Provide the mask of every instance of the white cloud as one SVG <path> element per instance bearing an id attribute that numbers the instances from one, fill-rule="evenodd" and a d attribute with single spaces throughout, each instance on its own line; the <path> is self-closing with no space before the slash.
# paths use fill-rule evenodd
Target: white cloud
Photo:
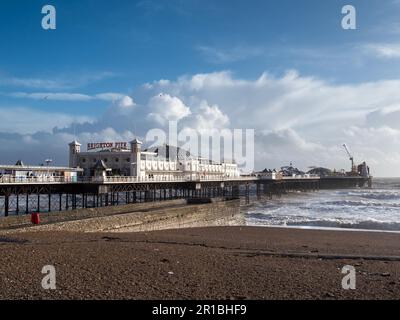
<path id="1" fill-rule="evenodd" d="M 179 98 L 172 96 L 168 94 L 158 94 L 150 99 L 149 104 L 150 113 L 148 115 L 149 119 L 152 119 L 162 125 L 169 121 L 178 121 L 186 117 L 191 114 L 190 108 L 185 105 Z"/>
<path id="2" fill-rule="evenodd" d="M 400 43 L 376 43 L 372 44 L 368 44 L 365 48 L 370 52 L 376 55 L 381 58 L 400 58 Z"/>
<path id="3" fill-rule="evenodd" d="M 121 98 L 120 97 L 119 105 L 120 107 L 125 108 L 134 107 L 136 105 L 132 98 L 129 96 L 125 96 Z"/>
<path id="4" fill-rule="evenodd" d="M 81 123 L 91 121 L 90 117 L 80 116 L 75 116 L 63 113 L 41 111 L 23 107 L 9 108 L 1 107 L 0 112 L 2 116 L 2 120 L 0 124 L 0 132 L 24 134 L 33 134 L 40 131 L 47 132 L 52 132 L 54 127 L 66 127 L 74 123 Z"/>
<path id="5" fill-rule="evenodd" d="M 175 82 L 159 84 L 153 82 L 151 92 L 160 90 L 174 94 L 184 100 L 188 100 L 196 97 L 218 106 L 222 113 L 228 115 L 234 127 L 241 127 L 271 130 L 307 126 L 324 122 L 359 123 L 364 121 L 363 115 L 382 107 L 388 106 L 400 101 L 399 80 L 373 82 L 353 85 L 333 85 L 312 77 L 300 77 L 296 71 L 290 71 L 282 77 L 277 78 L 265 73 L 253 81 L 251 80 L 236 79 L 229 73 L 225 72 L 195 75 L 191 77 L 181 77 Z"/>
<path id="6" fill-rule="evenodd" d="M 44 100 L 65 101 L 89 101 L 93 99 L 94 98 L 89 95 L 77 93 L 44 93 L 46 92 L 40 93 L 31 93 L 19 92 L 15 92 L 8 95 L 17 98 L 31 99 L 38 100 Z"/>
<path id="7" fill-rule="evenodd" d="M 227 49 L 221 49 L 209 46 L 197 46 L 196 49 L 199 53 L 205 57 L 205 59 L 213 63 L 228 63 L 246 60 L 252 58 L 260 56 L 265 54 L 265 49 L 260 47 L 248 46 L 243 45 Z"/>
<path id="8" fill-rule="evenodd" d="M 341 147 L 343 142 L 348 143 L 355 152 L 357 161 L 376 159 L 377 150 L 381 150 L 383 157 L 396 158 L 395 151 L 397 146 L 392 139 L 388 144 L 374 143 L 360 133 L 350 136 L 346 131 L 349 127 L 370 128 L 373 122 L 378 128 L 388 123 L 395 130 L 400 130 L 400 121 L 388 119 L 397 117 L 397 112 L 383 117 L 380 112 L 392 106 L 400 105 L 400 80 L 386 80 L 356 84 L 337 85 L 312 77 L 303 77 L 295 71 L 290 71 L 281 77 L 275 77 L 267 73 L 254 80 L 237 79 L 230 72 L 220 72 L 181 77 L 174 81 L 153 82 L 147 89 L 150 94 L 159 90 L 175 95 L 184 101 L 205 101 L 218 106 L 218 110 L 229 118 L 231 128 L 256 129 L 256 144 L 261 147 L 256 150 L 257 167 L 277 166 L 278 162 L 296 161 L 299 166 L 305 168 L 311 165 L 325 165 L 339 169 L 348 167 L 347 157 Z M 378 165 L 373 168 L 375 174 L 386 175 L 395 173 L 400 176 L 400 168 Z M 200 111 L 190 103 L 193 113 L 196 114 Z"/>
<path id="9" fill-rule="evenodd" d="M 400 175 L 400 169 L 395 159 L 400 159 L 399 151 L 400 147 L 400 80 L 386 80 L 356 84 L 336 85 L 314 77 L 305 77 L 294 71 L 290 71 L 279 77 L 264 73 L 254 80 L 236 78 L 231 72 L 219 72 L 180 77 L 176 80 L 155 81 L 142 87 L 139 100 L 144 102 L 136 105 L 130 97 L 108 94 L 90 98 L 111 101 L 118 98 L 102 116 L 87 123 L 81 123 L 74 126 L 80 140 L 108 138 L 127 139 L 135 134 L 143 136 L 154 124 L 165 125 L 167 120 L 179 120 L 181 128 L 197 129 L 230 128 L 255 129 L 256 135 L 256 167 L 260 169 L 266 167 L 277 167 L 292 161 L 301 168 L 317 165 L 340 169 L 349 167 L 347 156 L 341 146 L 345 142 L 350 146 L 357 162 L 366 160 L 371 163 L 371 169 L 374 175 Z M 27 120 L 22 121 L 12 132 L 30 133 L 30 136 L 24 135 L 24 140 L 18 135 L 0 135 L 7 141 L 17 141 L 25 145 L 42 140 L 54 148 L 54 152 L 61 152 L 55 141 L 70 138 L 74 128 L 58 129 L 44 136 L 33 132 L 37 129 Z M 50 115 L 44 117 L 45 127 L 50 128 L 54 126 L 62 127 L 69 123 L 72 119 L 61 117 L 59 121 Z M 0 131 L 12 130 L 11 124 Z M 34 114 L 28 114 L 30 118 L 36 119 Z M 16 121 L 13 117 L 8 122 Z"/>
<path id="10" fill-rule="evenodd" d="M 199 130 L 202 129 L 214 129 L 214 128 L 218 129 L 226 127 L 229 123 L 229 117 L 221 111 L 217 105 L 210 106 L 206 101 L 201 101 L 199 108 L 199 112 L 195 116 L 195 128 Z"/>
<path id="11" fill-rule="evenodd" d="M 20 98 L 38 100 L 66 101 L 85 101 L 100 100 L 113 102 L 117 102 L 118 105 L 122 107 L 133 107 L 135 104 L 131 97 L 120 93 L 114 93 L 110 92 L 97 94 L 93 95 L 78 93 L 70 93 L 62 92 L 58 93 L 50 92 L 36 92 L 32 93 L 20 92 L 15 92 L 6 95 L 16 98 Z"/>
<path id="12" fill-rule="evenodd" d="M 74 88 L 84 86 L 91 83 L 103 80 L 109 78 L 114 77 L 116 74 L 107 71 L 103 72 L 89 73 L 77 75 L 65 75 L 60 77 L 44 78 L 23 77 L 19 77 L 1 74 L 0 75 L 0 85 L 7 86 L 28 88 L 35 89 L 57 90 Z"/>
<path id="13" fill-rule="evenodd" d="M 117 129 L 109 127 L 108 127 L 100 131 L 92 133 L 88 132 L 84 132 L 77 135 L 77 139 L 80 141 L 88 142 L 93 141 L 130 141 L 134 138 L 134 134 L 130 131 L 129 130 L 125 130 L 121 132 L 117 131 Z"/>

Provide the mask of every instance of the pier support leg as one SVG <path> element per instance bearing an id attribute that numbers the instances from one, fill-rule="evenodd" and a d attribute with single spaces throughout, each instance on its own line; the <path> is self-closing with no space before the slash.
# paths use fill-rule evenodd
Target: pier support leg
<path id="1" fill-rule="evenodd" d="M 232 186 L 232 198 L 235 199 L 239 199 L 240 197 L 240 190 L 239 186 Z"/>
<path id="2" fill-rule="evenodd" d="M 28 214 L 29 212 L 29 194 L 26 194 L 26 204 L 25 213 Z"/>
<path id="3" fill-rule="evenodd" d="M 19 212 L 19 195 L 17 192 L 16 199 L 16 213 L 18 216 Z"/>
<path id="4" fill-rule="evenodd" d="M 8 217 L 9 213 L 9 195 L 5 195 L 4 203 L 5 205 L 5 217 Z"/>

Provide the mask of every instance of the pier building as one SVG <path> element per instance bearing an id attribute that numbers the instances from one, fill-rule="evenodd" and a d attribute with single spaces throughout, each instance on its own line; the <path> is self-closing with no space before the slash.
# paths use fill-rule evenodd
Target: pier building
<path id="1" fill-rule="evenodd" d="M 23 183 L 39 181 L 54 182 L 60 181 L 67 182 L 77 182 L 80 175 L 82 175 L 83 169 L 77 168 L 64 167 L 42 166 L 34 166 L 26 165 L 20 160 L 14 165 L 0 165 L 0 182 L 3 183 L 9 182 L 12 183 L 16 183 L 20 182 Z"/>
<path id="2" fill-rule="evenodd" d="M 166 145 L 151 148 L 143 150 L 141 141 L 135 139 L 129 143 L 119 142 L 87 143 L 87 151 L 82 152 L 80 143 L 76 141 L 69 143 L 69 166 L 72 168 L 82 168 L 85 176 L 107 175 L 112 176 L 129 176 L 144 179 L 153 178 L 156 180 L 171 180 L 175 178 L 180 178 L 192 180 L 206 178 L 231 178 L 240 177 L 240 172 L 237 164 L 233 161 L 216 162 L 196 156 L 192 155 L 187 151 L 177 147 Z M 99 172 L 99 165 L 104 166 L 104 172 Z"/>

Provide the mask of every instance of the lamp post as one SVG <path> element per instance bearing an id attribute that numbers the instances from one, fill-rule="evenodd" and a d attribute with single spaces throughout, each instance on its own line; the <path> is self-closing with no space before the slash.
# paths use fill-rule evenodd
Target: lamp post
<path id="1" fill-rule="evenodd" d="M 50 163 L 54 160 L 50 159 L 46 159 L 45 161 L 47 166 L 47 177 L 49 177 L 49 167 Z"/>

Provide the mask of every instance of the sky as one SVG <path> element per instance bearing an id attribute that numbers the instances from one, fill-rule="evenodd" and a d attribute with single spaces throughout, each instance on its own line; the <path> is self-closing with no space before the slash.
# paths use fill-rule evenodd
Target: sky
<path id="1" fill-rule="evenodd" d="M 304 170 L 312 166 L 349 169 L 350 163 L 341 144 L 348 145 L 357 163 L 367 161 L 374 176 L 400 176 L 400 0 L 302 0 L 217 0 L 118 0 L 114 1 L 92 0 L 1 0 L 0 8 L 0 164 L 13 164 L 19 159 L 33 165 L 43 163 L 44 159 L 52 158 L 55 165 L 66 165 L 68 160 L 68 143 L 75 139 L 82 143 L 108 141 L 128 141 L 137 136 L 143 139 L 151 128 L 165 128 L 169 120 L 178 121 L 179 127 L 193 130 L 234 128 L 255 130 L 255 169 L 274 168 L 291 163 Z M 349 4 L 356 8 L 357 30 L 342 29 L 342 7 Z M 42 7 L 48 3 L 56 8 L 56 30 L 42 29 Z"/>

